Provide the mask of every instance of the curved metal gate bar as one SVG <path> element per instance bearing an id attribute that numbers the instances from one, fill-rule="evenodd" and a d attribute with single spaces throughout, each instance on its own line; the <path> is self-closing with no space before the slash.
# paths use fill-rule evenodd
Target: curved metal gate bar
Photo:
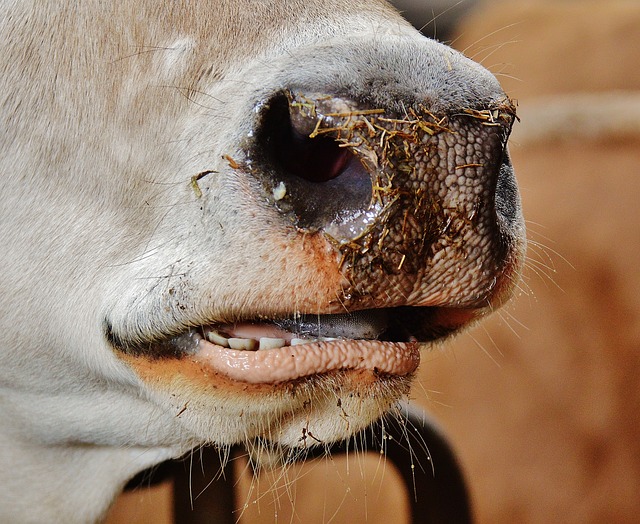
<path id="1" fill-rule="evenodd" d="M 409 497 L 411 508 L 411 523 L 416 524 L 468 524 L 473 522 L 468 493 L 462 471 L 450 446 L 442 433 L 425 413 L 410 405 L 405 404 L 400 407 L 402 416 L 379 421 L 346 442 L 330 445 L 327 450 L 332 454 L 345 453 L 348 446 L 379 452 L 382 445 L 387 457 L 400 473 Z M 180 463 L 173 463 L 174 489 L 174 512 L 176 524 L 236 524 L 235 506 L 234 481 L 230 468 L 222 469 L 223 476 L 213 482 L 210 475 L 201 474 L 201 465 L 196 463 L 202 461 L 209 472 L 221 469 L 219 452 L 213 448 L 203 448 L 202 452 L 194 454 L 194 464 L 189 464 L 189 459 Z M 310 448 L 307 459 L 324 456 L 325 448 Z"/>
<path id="2" fill-rule="evenodd" d="M 369 450 L 377 453 L 382 449 L 401 476 L 409 496 L 412 524 L 471 524 L 473 520 L 470 502 L 463 473 L 449 444 L 434 422 L 424 412 L 408 404 L 402 404 L 400 408 L 400 416 L 390 417 L 377 422 L 345 442 L 336 443 L 327 447 L 310 448 L 304 458 L 308 460 L 323 456 L 327 451 L 335 456 L 357 446 L 358 450 Z M 232 467 L 223 467 L 219 451 L 212 447 L 205 447 L 185 459 L 168 462 L 161 465 L 150 474 L 146 471 L 131 481 L 128 487 L 138 487 L 172 477 L 174 484 L 174 515 L 176 524 L 236 524 L 236 503 Z M 213 477 L 211 472 L 221 472 L 217 477 Z"/>

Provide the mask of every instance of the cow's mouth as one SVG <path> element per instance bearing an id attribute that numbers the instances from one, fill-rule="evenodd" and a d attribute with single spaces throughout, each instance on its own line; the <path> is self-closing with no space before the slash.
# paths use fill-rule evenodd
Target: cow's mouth
<path id="1" fill-rule="evenodd" d="M 446 337 L 479 315 L 479 310 L 429 307 L 398 307 L 366 310 L 343 314 L 303 315 L 272 319 L 258 318 L 226 323 L 216 323 L 190 328 L 179 335 L 163 337 L 159 340 L 140 342 L 126 342 L 118 338 L 111 329 L 106 330 L 111 344 L 125 354 L 153 359 L 188 359 L 232 380 L 250 384 L 276 384 L 344 370 L 367 370 L 378 376 L 410 376 L 418 367 L 420 345 Z"/>
<path id="2" fill-rule="evenodd" d="M 492 105 L 436 116 L 420 105 L 399 115 L 339 97 L 286 91 L 256 109 L 260 117 L 255 133 L 246 145 L 246 159 L 229 163 L 230 180 L 242 181 L 253 198 L 252 209 L 277 224 L 270 239 L 297 251 L 292 259 L 276 257 L 273 267 L 268 242 L 254 242 L 254 248 L 263 249 L 259 264 L 249 272 L 257 281 L 261 294 L 246 293 L 232 312 L 211 302 L 224 304 L 224 293 L 199 298 L 191 292 L 178 299 L 173 288 L 168 291 L 164 307 L 172 316 L 168 323 L 151 325 L 146 312 L 106 330 L 113 345 L 129 356 L 191 364 L 208 381 L 211 374 L 243 384 L 280 384 L 346 370 L 365 370 L 377 376 L 407 377 L 418 367 L 418 345 L 448 336 L 503 302 L 512 287 L 511 275 L 518 270 L 519 203 L 505 146 L 516 111 L 509 100 L 501 98 Z M 272 278 L 294 276 L 284 296 L 295 297 L 296 308 L 286 310 L 258 273 L 267 269 Z M 254 233 L 262 234 L 255 217 L 247 217 Z M 230 269 L 240 274 L 244 268 L 238 264 Z M 235 292 L 226 307 L 239 301 Z M 298 309 L 308 315 L 292 315 Z"/>

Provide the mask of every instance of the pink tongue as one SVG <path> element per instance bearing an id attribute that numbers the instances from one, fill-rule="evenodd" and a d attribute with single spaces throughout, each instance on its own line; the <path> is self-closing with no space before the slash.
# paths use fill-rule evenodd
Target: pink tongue
<path id="1" fill-rule="evenodd" d="M 348 340 L 322 342 L 257 351 L 243 351 L 222 348 L 202 339 L 199 343 L 199 349 L 194 358 L 206 366 L 210 367 L 234 380 L 251 383 L 277 383 L 326 372 L 344 369 L 361 369 L 399 376 L 409 375 L 418 367 L 420 357 L 417 343 L 396 343 L 376 341 Z"/>

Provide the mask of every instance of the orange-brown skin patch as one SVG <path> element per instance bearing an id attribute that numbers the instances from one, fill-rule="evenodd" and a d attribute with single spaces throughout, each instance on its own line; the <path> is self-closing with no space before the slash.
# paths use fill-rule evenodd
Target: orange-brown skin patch
<path id="1" fill-rule="evenodd" d="M 235 394 L 260 395 L 278 393 L 290 393 L 294 394 L 297 387 L 310 381 L 310 377 L 304 377 L 276 384 L 239 382 L 231 379 L 221 373 L 202 364 L 189 357 L 155 359 L 144 356 L 133 356 L 117 352 L 117 356 L 135 371 L 137 375 L 153 389 L 170 390 L 176 388 L 194 390 L 200 395 L 214 394 L 223 391 L 228 394 Z M 371 386 L 390 376 L 380 373 L 375 370 L 359 369 L 349 369 L 332 371 L 323 375 L 340 375 L 341 380 L 352 382 L 354 389 Z M 412 375 L 406 375 L 407 382 L 411 380 Z"/>
<path id="2" fill-rule="evenodd" d="M 118 352 L 117 356 L 131 367 L 141 379 L 154 389 L 169 390 L 173 388 L 198 390 L 198 395 L 207 394 L 212 394 L 222 389 L 227 393 L 263 394 L 272 392 L 277 387 L 287 387 L 286 384 L 275 385 L 271 384 L 254 384 L 235 381 L 189 357 L 179 358 L 167 358 L 155 359 L 143 356 L 132 356 Z"/>

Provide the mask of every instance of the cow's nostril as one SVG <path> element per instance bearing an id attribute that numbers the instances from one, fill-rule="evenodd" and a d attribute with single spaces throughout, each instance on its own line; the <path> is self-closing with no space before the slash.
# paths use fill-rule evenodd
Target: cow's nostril
<path id="1" fill-rule="evenodd" d="M 290 125 L 288 129 L 284 129 L 275 144 L 275 156 L 283 170 L 290 174 L 311 182 L 320 183 L 329 181 L 340 175 L 349 165 L 354 158 L 353 154 L 348 150 L 339 146 L 334 139 L 322 136 L 313 138 Z"/>
<path id="2" fill-rule="evenodd" d="M 283 211 L 293 214 L 297 226 L 306 229 L 321 229 L 348 216 L 362 212 L 368 208 L 371 202 L 372 192 L 371 174 L 367 171 L 356 154 L 333 134 L 317 129 L 318 119 L 311 104 L 305 107 L 285 94 L 273 98 L 264 109 L 253 154 L 257 161 L 256 175 L 262 178 L 268 193 L 279 187 L 285 188 L 285 196 L 277 198 L 277 206 Z"/>

